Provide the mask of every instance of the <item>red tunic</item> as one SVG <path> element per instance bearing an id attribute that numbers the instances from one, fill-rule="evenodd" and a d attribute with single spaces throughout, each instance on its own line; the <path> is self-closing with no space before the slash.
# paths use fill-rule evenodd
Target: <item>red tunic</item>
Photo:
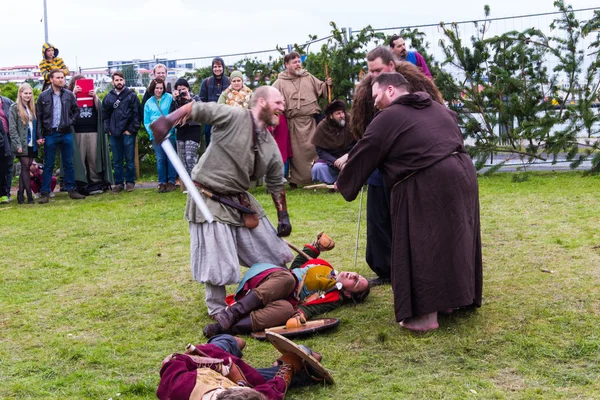
<path id="1" fill-rule="evenodd" d="M 163 365 L 160 372 L 161 379 L 157 391 L 157 397 L 161 400 L 188 400 L 196 384 L 197 366 L 195 362 L 190 358 L 181 354 L 177 354 L 174 358 Z M 275 377 L 267 382 L 258 371 L 247 364 L 239 358 L 234 356 L 211 344 L 203 344 L 195 346 L 210 357 L 223 359 L 225 365 L 229 365 L 230 361 L 239 367 L 242 371 L 247 380 L 253 387 L 257 391 L 263 394 L 270 400 L 281 400 L 285 397 L 286 387 L 285 381 L 280 377 Z"/>

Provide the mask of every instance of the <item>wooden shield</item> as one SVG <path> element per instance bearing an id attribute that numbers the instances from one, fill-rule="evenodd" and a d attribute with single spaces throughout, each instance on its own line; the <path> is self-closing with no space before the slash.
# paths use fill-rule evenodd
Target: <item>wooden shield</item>
<path id="1" fill-rule="evenodd" d="M 318 361 L 299 346 L 290 340 L 280 335 L 270 331 L 266 331 L 266 337 L 271 344 L 282 354 L 291 353 L 298 355 L 307 367 L 307 372 L 316 379 L 325 381 L 326 383 L 333 384 L 334 382 L 333 377 L 329 371 Z"/>
<path id="2" fill-rule="evenodd" d="M 285 326 L 280 326 L 266 329 L 265 331 L 253 332 L 250 336 L 258 340 L 266 340 L 266 332 L 273 332 L 288 338 L 292 338 L 314 334 L 314 333 L 328 330 L 337 327 L 340 321 L 336 318 L 325 318 L 323 319 L 319 319 L 307 321 L 305 324 L 298 328 L 287 329 Z"/>

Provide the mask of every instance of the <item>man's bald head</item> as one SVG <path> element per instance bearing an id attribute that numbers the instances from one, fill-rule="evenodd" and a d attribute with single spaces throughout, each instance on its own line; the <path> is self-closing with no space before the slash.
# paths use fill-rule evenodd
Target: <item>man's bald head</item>
<path id="1" fill-rule="evenodd" d="M 272 95 L 276 93 L 279 94 L 279 92 L 276 88 L 269 86 L 261 86 L 254 91 L 251 97 L 250 103 L 249 106 L 250 108 L 254 108 L 258 102 L 260 98 L 262 98 L 267 101 L 269 100 Z"/>

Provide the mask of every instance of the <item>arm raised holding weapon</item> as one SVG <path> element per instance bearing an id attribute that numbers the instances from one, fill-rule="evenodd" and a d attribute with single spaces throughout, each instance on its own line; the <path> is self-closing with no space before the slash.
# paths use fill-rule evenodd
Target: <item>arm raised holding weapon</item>
<path id="1" fill-rule="evenodd" d="M 187 104 L 165 117 L 157 120 L 152 126 L 157 142 L 163 145 L 166 133 L 177 123 L 188 120 L 212 125 L 212 140 L 206 151 L 192 170 L 190 184 L 185 182 L 187 188 L 197 188 L 198 196 L 212 215 L 213 220 L 208 219 L 200 206 L 196 207 L 188 198 L 185 215 L 190 224 L 192 273 L 195 280 L 206 285 L 206 302 L 210 316 L 218 314 L 226 308 L 224 286 L 238 282 L 240 275 L 240 264 L 247 266 L 262 262 L 283 266 L 294 257 L 281 237 L 288 236 L 292 229 L 289 217 L 284 186 L 283 165 L 277 144 L 266 128 L 277 125 L 284 108 L 283 98 L 277 89 L 265 86 L 257 89 L 252 97 L 249 110 L 213 103 L 193 102 Z M 252 181 L 265 176 L 265 186 L 272 197 L 277 210 L 278 222 L 275 229 L 270 223 L 262 206 L 248 191 Z M 190 190 L 190 195 L 195 197 L 194 191 Z M 195 204 L 202 204 L 194 198 Z M 238 322 L 232 317 L 232 324 Z"/>

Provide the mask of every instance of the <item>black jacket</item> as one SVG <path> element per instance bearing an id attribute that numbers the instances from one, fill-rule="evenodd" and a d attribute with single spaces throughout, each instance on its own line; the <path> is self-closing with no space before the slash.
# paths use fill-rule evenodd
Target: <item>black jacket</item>
<path id="1" fill-rule="evenodd" d="M 39 95 L 36 106 L 37 121 L 37 139 L 41 139 L 45 136 L 52 133 L 52 127 L 54 106 L 53 101 L 53 91 L 52 86 Z M 56 131 L 63 133 L 71 133 L 71 127 L 79 115 L 80 111 L 73 93 L 66 89 L 62 88 L 60 95 L 62 105 L 61 110 L 60 122 Z"/>
<path id="2" fill-rule="evenodd" d="M 136 93 L 129 88 L 125 87 L 118 95 L 114 89 L 107 94 L 102 103 L 102 116 L 104 127 L 104 132 L 113 136 L 121 136 L 126 131 L 132 134 L 137 134 L 140 127 L 141 117 L 140 101 Z"/>
<path id="3" fill-rule="evenodd" d="M 4 132 L 4 127 L 0 121 L 0 155 L 9 156 L 12 154 L 11 143 L 9 132 Z M 7 119 L 9 119 L 9 113 L 10 107 L 14 104 L 12 100 L 4 96 L 0 96 L 2 105 L 2 109 Z"/>

